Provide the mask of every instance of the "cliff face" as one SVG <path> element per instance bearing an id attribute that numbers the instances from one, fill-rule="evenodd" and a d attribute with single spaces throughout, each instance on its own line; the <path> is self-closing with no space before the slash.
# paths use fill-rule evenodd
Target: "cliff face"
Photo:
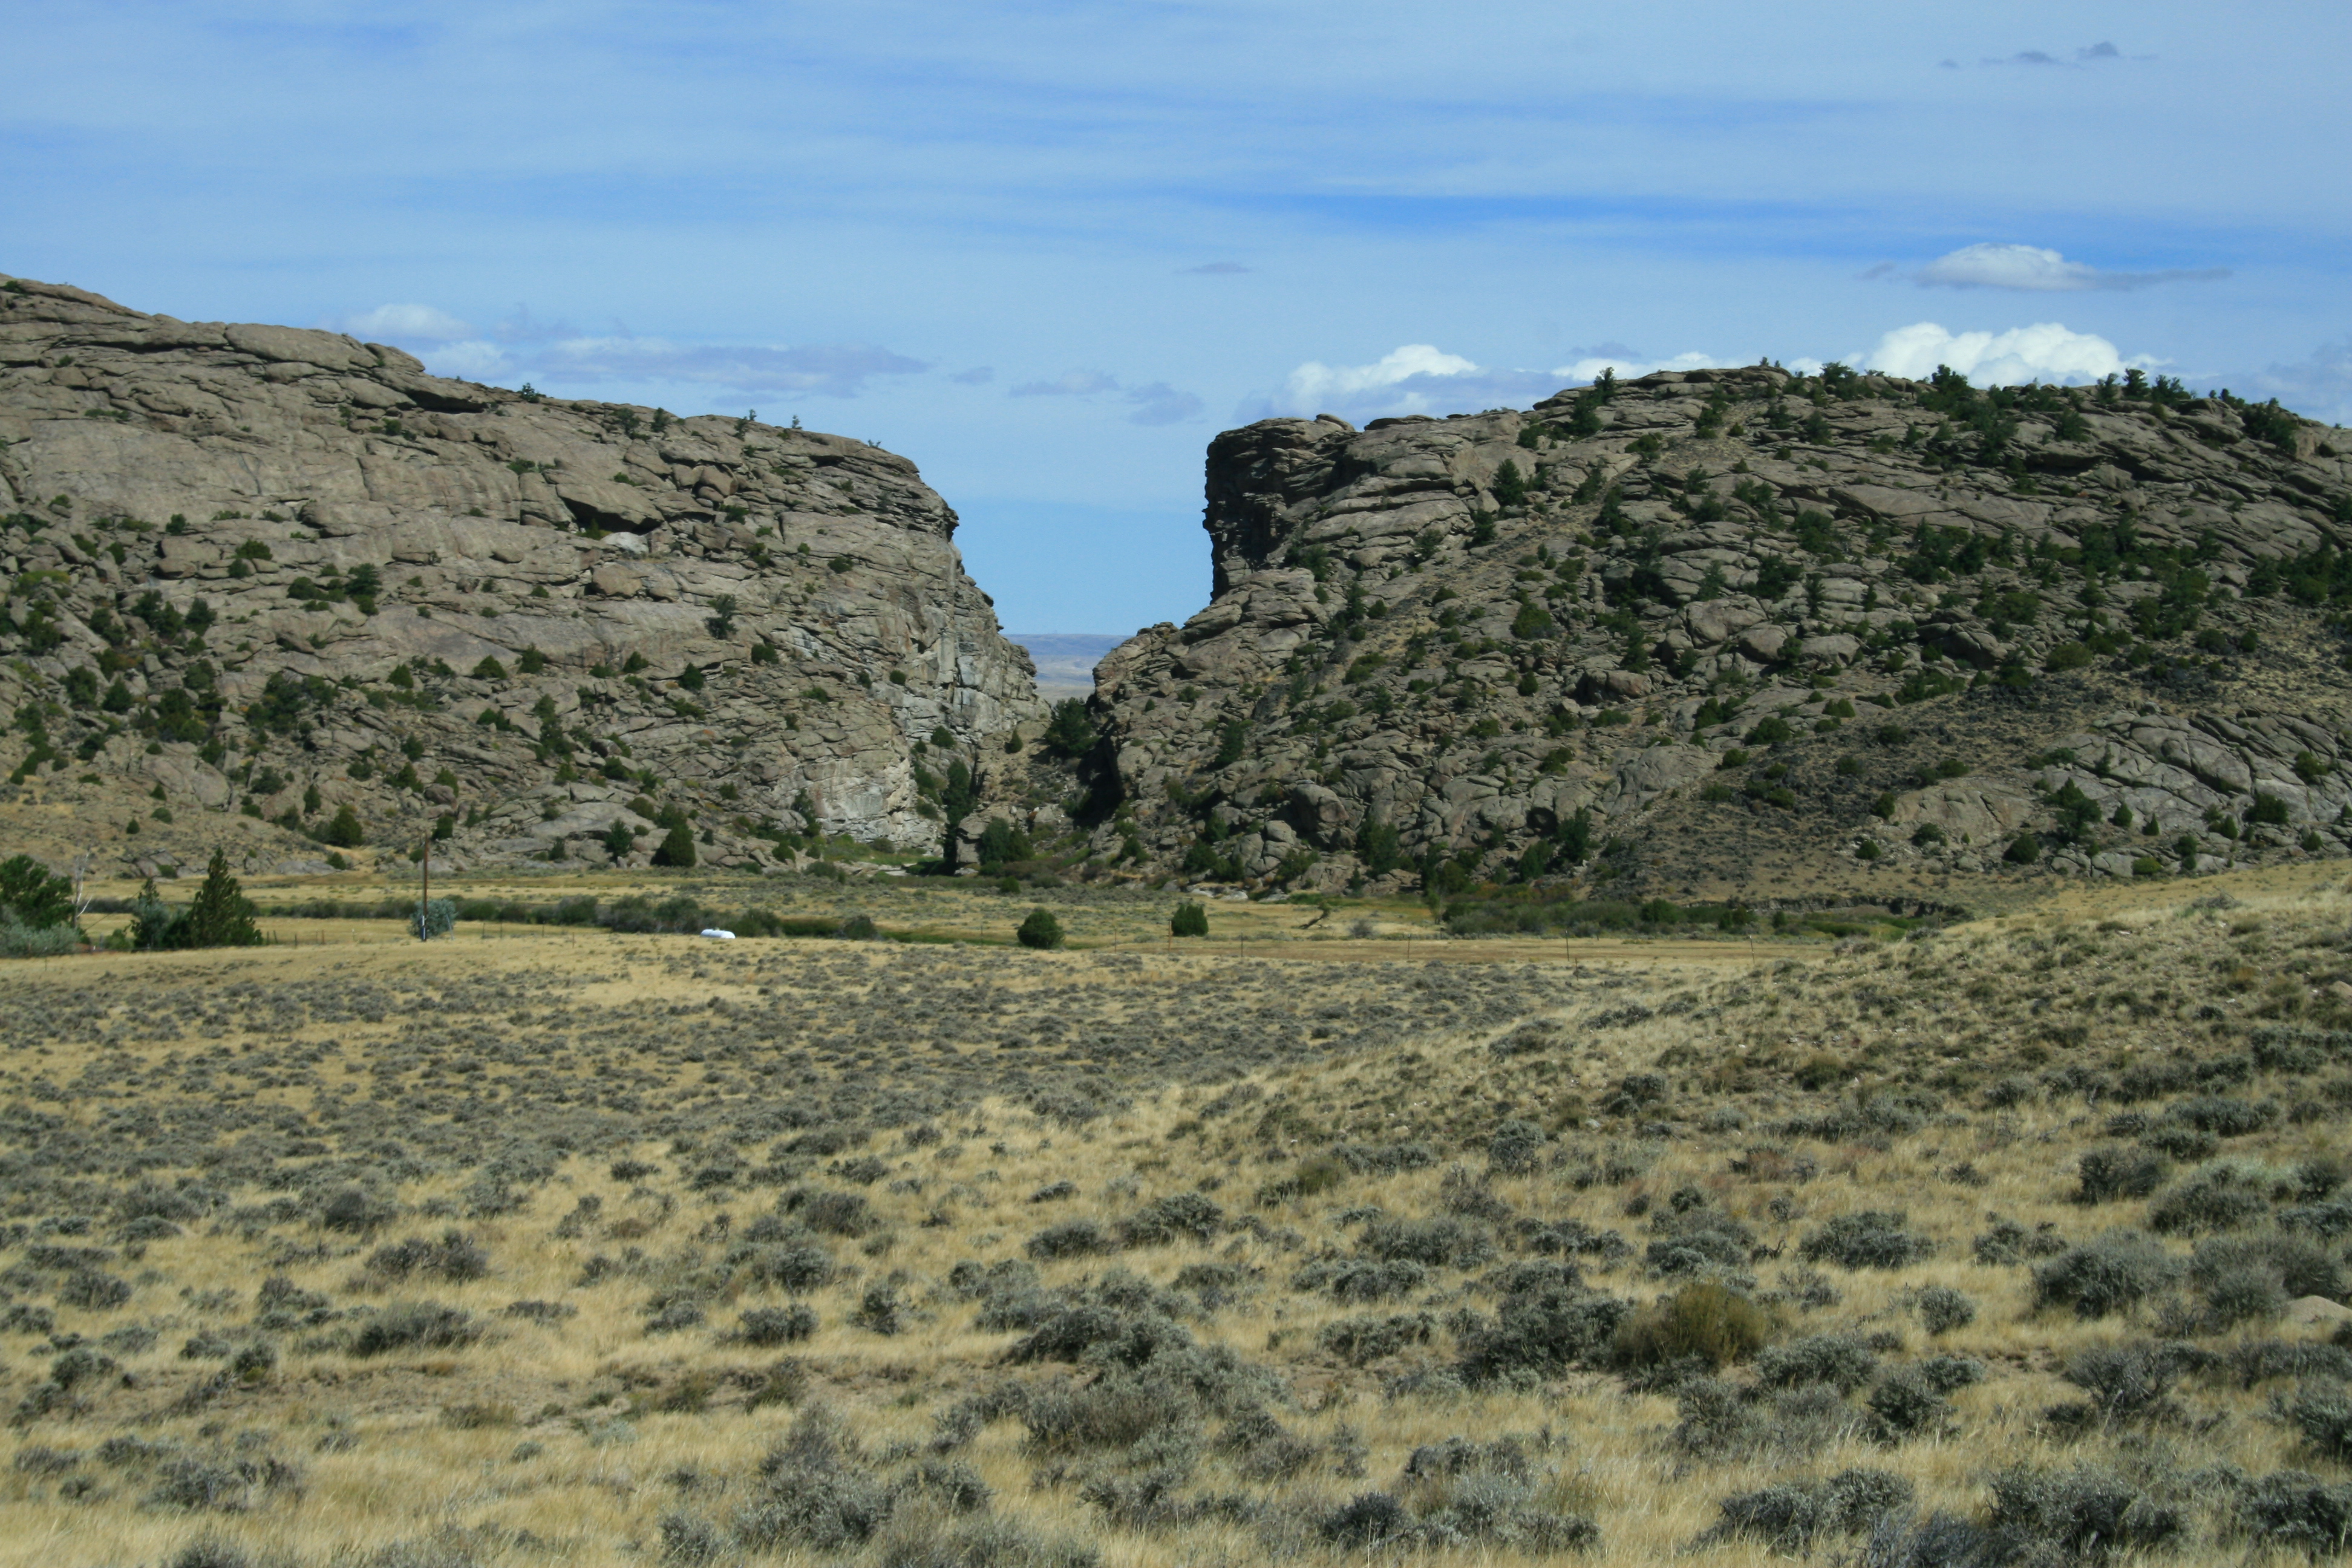
<path id="1" fill-rule="evenodd" d="M 1119 803 L 1094 837 L 1103 857 L 1258 886 L 1605 880 L 1657 892 L 1754 890 L 1775 879 L 1833 889 L 2044 869 L 2133 875 L 2256 855 L 2340 851 L 2349 836 L 2345 642 L 2329 626 L 2352 584 L 2338 550 L 2352 531 L 2352 478 L 2340 431 L 2169 384 L 2011 391 L 1762 368 L 1671 374 L 1559 395 L 1533 408 L 1441 420 L 1269 420 L 1216 438 L 1206 465 L 1215 597 L 1183 626 L 1155 626 L 1115 651 L 1099 670 L 1097 801 Z"/>
<path id="2" fill-rule="evenodd" d="M 215 838 L 241 837 L 249 864 L 320 851 L 265 819 L 316 827 L 350 803 L 373 843 L 415 843 L 444 816 L 454 820 L 439 854 L 473 863 L 553 854 L 603 862 L 614 824 L 649 830 L 621 858 L 643 862 L 665 835 L 646 814 L 688 813 L 706 861 L 750 865 L 779 858 L 776 834 L 811 830 L 936 844 L 939 741 L 962 752 L 1039 712 L 1029 658 L 1006 640 L 952 543 L 956 517 L 905 459 L 856 440 L 727 418 L 532 396 L 428 375 L 409 355 L 329 332 L 146 316 L 76 289 L 11 279 L 0 287 L 0 553 L 11 591 L 0 636 L 0 700 L 16 718 L 18 803 L 47 809 L 26 830 L 148 860 L 182 858 Z M 166 818 L 123 836 L 117 797 L 163 799 Z"/>

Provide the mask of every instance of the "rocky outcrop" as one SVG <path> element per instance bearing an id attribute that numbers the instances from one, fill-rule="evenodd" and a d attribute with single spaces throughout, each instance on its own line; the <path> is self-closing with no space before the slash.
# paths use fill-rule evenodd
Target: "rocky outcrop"
<path id="1" fill-rule="evenodd" d="M 1868 880 L 1891 872 L 2168 871 L 2254 855 L 2336 852 L 2351 835 L 2344 643 L 2329 618 L 2351 592 L 2352 475 L 2338 430 L 2171 384 L 2000 390 L 1769 367 L 1669 374 L 1563 393 L 1530 409 L 1444 419 L 1267 420 L 1214 440 L 1205 486 L 1215 595 L 1191 621 L 1147 629 L 1097 669 L 1094 851 L 1107 862 L 1269 887 L 1564 882 L 1600 873 L 1622 887 L 1738 889 L 1771 864 Z"/>
<path id="2" fill-rule="evenodd" d="M 59 285 L 10 279 L 0 288 L 0 552 L 11 591 L 0 633 L 0 700 L 16 719 L 16 786 L 125 788 L 164 801 L 169 825 L 110 845 L 131 856 L 236 828 L 263 859 L 352 805 L 370 843 L 411 844 L 442 821 L 446 858 L 473 864 L 537 855 L 605 860 L 613 824 L 647 831 L 621 858 L 644 861 L 682 812 L 709 861 L 772 864 L 812 831 L 936 844 L 941 751 L 968 750 L 1040 713 L 1028 658 L 1006 641 L 952 542 L 957 517 L 906 459 L 857 440 L 738 419 L 551 398 L 435 377 L 400 351 L 320 331 L 174 321 Z"/>

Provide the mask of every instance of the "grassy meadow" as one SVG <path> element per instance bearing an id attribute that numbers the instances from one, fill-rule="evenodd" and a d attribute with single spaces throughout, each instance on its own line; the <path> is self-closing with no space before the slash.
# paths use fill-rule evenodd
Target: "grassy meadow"
<path id="1" fill-rule="evenodd" d="M 891 1568 L 1417 1561 L 1760 1563 L 1796 1556 L 1893 1564 L 2286 1562 L 2341 1552 L 2352 1506 L 2347 1119 L 2352 1115 L 2352 895 L 2324 866 L 2154 885 L 2085 887 L 1965 923 L 1832 937 L 1446 939 L 1417 906 L 1214 906 L 1208 942 L 1167 939 L 1168 896 L 832 884 L 791 892 L 793 910 L 866 914 L 903 941 L 737 940 L 479 921 L 419 945 L 387 921 L 267 918 L 278 946 L 23 961 L 0 971 L 1 1561 L 115 1565 L 852 1563 Z M 1058 912 L 1069 951 L 1008 946 L 1012 926 L 1040 903 Z M 683 890 L 718 911 L 775 894 L 714 879 Z M 319 896 L 290 882 L 249 889 L 266 908 Z"/>

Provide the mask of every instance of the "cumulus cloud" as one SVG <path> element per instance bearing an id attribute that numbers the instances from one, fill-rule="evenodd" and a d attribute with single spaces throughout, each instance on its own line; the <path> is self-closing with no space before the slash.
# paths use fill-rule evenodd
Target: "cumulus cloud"
<path id="1" fill-rule="evenodd" d="M 1927 379 L 1939 364 L 1951 367 L 1980 384 L 2017 384 L 2033 381 L 2072 383 L 2093 381 L 2133 367 L 2147 368 L 2159 363 L 2143 356 L 2125 359 L 2111 342 L 2094 334 L 2074 332 L 2058 323 L 2041 323 L 1996 333 L 1981 331 L 1953 332 L 1935 322 L 1919 322 L 1885 333 L 1874 348 L 1853 357 L 1863 367 L 1909 379 Z"/>
<path id="2" fill-rule="evenodd" d="M 1919 268 L 1913 278 L 1921 286 L 2002 289 L 2027 291 L 2131 290 L 2173 281 L 2209 281 L 2231 276 L 2227 268 L 2176 269 L 2139 273 L 2104 270 L 2066 258 L 2054 249 L 2013 243 L 1980 243 L 1956 249 Z M 1864 277 L 1886 276 L 1892 268 L 1878 268 Z"/>
<path id="3" fill-rule="evenodd" d="M 1019 384 L 1009 390 L 1009 395 L 1016 397 L 1054 396 L 1094 397 L 1109 395 L 1130 405 L 1128 422 L 1143 426 L 1158 426 L 1181 422 L 1197 416 L 1204 406 L 1198 397 L 1160 382 L 1140 386 L 1128 386 L 1106 373 L 1074 369 L 1052 379 Z"/>
<path id="4" fill-rule="evenodd" d="M 1591 382 L 1608 370 L 1626 379 L 1660 369 L 1687 370 L 1727 363 L 1706 353 L 1691 353 L 1666 358 L 1648 357 L 1622 343 L 1608 342 L 1571 351 L 1572 362 L 1549 370 L 1487 367 L 1430 344 L 1405 344 L 1367 365 L 1334 365 L 1311 361 L 1296 368 L 1275 396 L 1237 411 L 1242 419 L 1332 413 L 1353 418 L 1460 412 L 1526 405 L 1567 386 Z"/>
<path id="5" fill-rule="evenodd" d="M 992 381 L 995 374 L 992 366 L 978 366 L 950 374 L 948 380 L 958 384 L 973 385 L 985 384 Z"/>
<path id="6" fill-rule="evenodd" d="M 1370 365 L 1335 366 L 1311 361 L 1296 367 L 1284 384 L 1287 406 L 1298 412 L 1320 412 L 1323 408 L 1361 405 L 1369 397 L 1380 401 L 1417 382 L 1465 376 L 1480 371 L 1475 362 L 1428 344 L 1409 344 L 1399 347 Z M 1419 397 L 1417 389 L 1401 395 L 1409 403 Z"/>
<path id="7" fill-rule="evenodd" d="M 396 344 L 447 342 L 478 338 L 479 334 L 472 325 L 432 306 L 415 303 L 387 303 L 363 312 L 348 315 L 331 323 L 332 327 L 365 341 L 377 341 Z"/>

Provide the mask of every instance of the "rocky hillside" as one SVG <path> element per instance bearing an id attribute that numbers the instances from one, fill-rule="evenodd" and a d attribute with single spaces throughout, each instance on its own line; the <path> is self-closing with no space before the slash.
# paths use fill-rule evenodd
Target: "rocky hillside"
<path id="1" fill-rule="evenodd" d="M 1954 875 L 2160 874 L 2252 858 L 2340 852 L 2352 836 L 2343 610 L 2352 493 L 2344 432 L 2159 378 L 2090 388 L 1976 389 L 1948 374 L 1925 384 L 1831 368 L 1811 378 L 1766 367 L 1657 375 L 1561 393 L 1531 409 L 1448 418 L 1270 420 L 1218 437 L 1206 464 L 1214 599 L 1185 625 L 1152 627 L 1103 662 L 1096 702 L 1094 851 L 1107 861 L 1263 887 L 1543 885 L 1698 896 L 1949 887 Z"/>
<path id="2" fill-rule="evenodd" d="M 21 278 L 0 282 L 0 549 L 9 593 L 0 622 L 0 703 L 13 718 L 0 806 L 19 846 L 171 864 L 232 840 L 251 865 L 300 864 L 352 846 L 410 847 L 435 833 L 446 860 L 473 865 L 527 858 L 646 862 L 685 825 L 701 862 L 754 866 L 789 859 L 814 830 L 926 846 L 940 838 L 940 751 L 964 752 L 1041 712 L 1027 657 L 1006 641 L 952 542 L 956 516 L 905 459 L 860 441 L 739 419 L 551 398 L 435 377 L 400 351 L 324 331 L 183 321 Z"/>

